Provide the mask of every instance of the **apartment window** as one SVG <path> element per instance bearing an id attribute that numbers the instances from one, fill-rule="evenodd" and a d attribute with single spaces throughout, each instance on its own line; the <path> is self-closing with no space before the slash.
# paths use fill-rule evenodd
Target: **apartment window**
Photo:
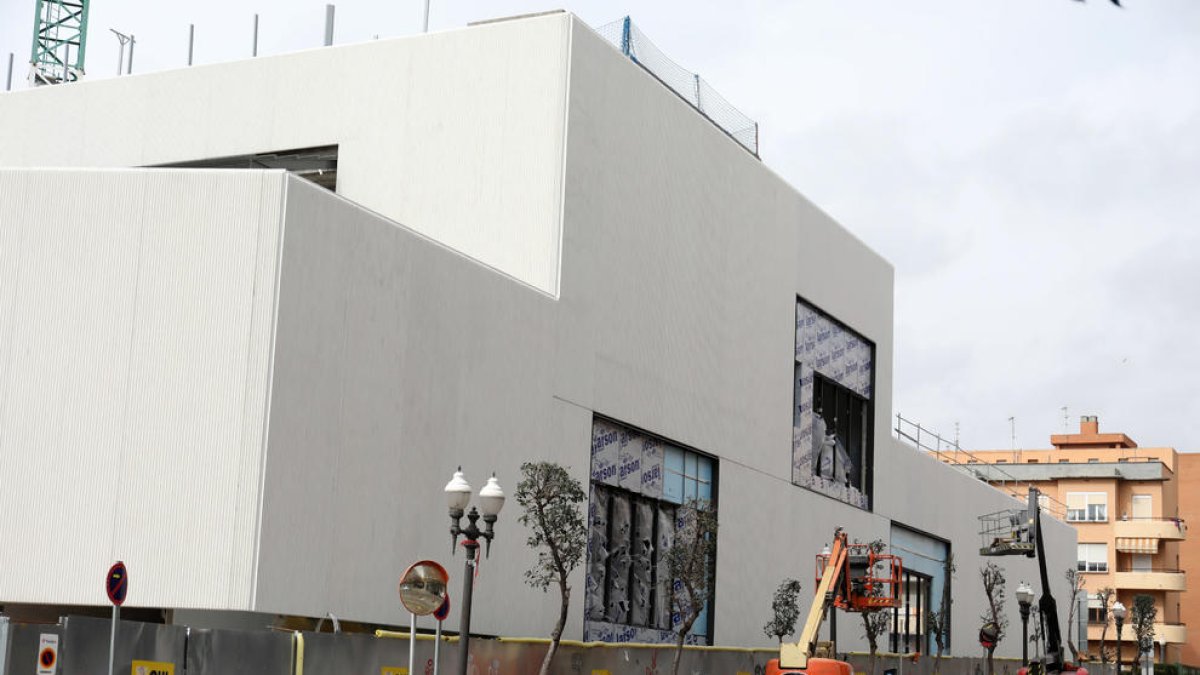
<path id="1" fill-rule="evenodd" d="M 668 642 L 680 618 L 673 612 L 672 585 L 664 558 L 681 524 L 679 506 L 693 499 L 711 503 L 715 496 L 716 460 L 607 420 L 595 419 L 593 425 L 588 557 L 585 597 L 585 640 L 603 641 Z M 698 617 L 688 638 L 688 644 L 711 644 L 711 600 Z"/>
<path id="2" fill-rule="evenodd" d="M 1070 463 L 1070 459 L 1060 459 L 1056 461 L 1061 464 L 1066 464 Z"/>
<path id="3" fill-rule="evenodd" d="M 1008 463 L 1008 460 L 1004 459 L 997 459 L 997 463 L 1000 464 L 1004 464 Z"/>
<path id="4" fill-rule="evenodd" d="M 1090 458 L 1086 461 L 1090 464 L 1099 463 L 1099 459 L 1097 458 Z"/>
<path id="5" fill-rule="evenodd" d="M 1102 492 L 1096 493 L 1073 492 L 1067 494 L 1067 522 L 1107 522 L 1107 494 Z"/>
<path id="6" fill-rule="evenodd" d="M 1101 543 L 1078 543 L 1077 564 L 1077 568 L 1079 572 L 1095 572 L 1102 573 L 1108 571 L 1107 544 Z"/>
<path id="7" fill-rule="evenodd" d="M 1039 463 L 1039 460 L 1037 459 L 1031 459 L 1027 460 L 1027 463 L 1031 464 L 1035 464 Z"/>
<path id="8" fill-rule="evenodd" d="M 1107 618 L 1105 609 L 1102 605 L 1099 596 L 1095 594 L 1088 594 L 1088 613 L 1087 617 L 1088 623 L 1101 624 L 1105 623 Z"/>
<path id="9" fill-rule="evenodd" d="M 1132 515 L 1134 519 L 1150 519 L 1152 516 L 1152 496 L 1143 494 L 1134 494 L 1131 499 Z"/>

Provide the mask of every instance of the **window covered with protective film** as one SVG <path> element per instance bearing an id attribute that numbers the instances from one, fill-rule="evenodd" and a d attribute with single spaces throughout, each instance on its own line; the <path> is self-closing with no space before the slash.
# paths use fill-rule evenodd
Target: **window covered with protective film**
<path id="1" fill-rule="evenodd" d="M 588 555 L 585 597 L 585 641 L 671 643 L 680 620 L 671 606 L 674 580 L 668 578 L 665 555 L 681 522 L 679 507 L 693 499 L 712 501 L 715 494 L 716 466 L 715 459 L 598 417 L 593 423 Z M 711 607 L 705 607 L 687 639 L 690 644 L 711 644 Z"/>
<path id="2" fill-rule="evenodd" d="M 792 479 L 794 483 L 864 509 L 870 508 L 873 459 L 872 432 L 874 346 L 858 334 L 802 300 L 798 300 L 796 308 L 796 338 L 794 384 Z"/>

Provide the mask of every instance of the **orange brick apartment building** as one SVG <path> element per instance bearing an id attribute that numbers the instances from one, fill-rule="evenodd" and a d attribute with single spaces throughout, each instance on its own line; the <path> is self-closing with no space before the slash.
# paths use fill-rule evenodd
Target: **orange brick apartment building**
<path id="1" fill-rule="evenodd" d="M 1200 666 L 1200 648 L 1188 636 L 1187 625 L 1200 626 L 1200 542 L 1186 534 L 1186 522 L 1200 523 L 1200 454 L 1177 453 L 1174 448 L 1141 448 L 1124 433 L 1100 433 L 1096 416 L 1082 417 L 1079 433 L 1051 435 L 1052 449 L 995 451 L 972 451 L 964 463 L 991 465 L 986 478 L 1033 484 L 1048 496 L 1047 507 L 1078 529 L 1078 570 L 1084 575 L 1089 604 L 1087 637 L 1090 651 L 1095 656 L 1103 623 L 1094 594 L 1099 588 L 1114 587 L 1118 600 L 1131 610 L 1136 594 L 1152 595 L 1157 609 L 1154 653 L 1156 662 L 1181 662 Z M 1122 659 L 1131 662 L 1136 646 L 1128 617 L 1122 639 Z M 1111 624 L 1106 635 L 1110 645 L 1115 644 L 1115 629 Z M 1061 572 L 1051 576 L 1061 580 Z"/>

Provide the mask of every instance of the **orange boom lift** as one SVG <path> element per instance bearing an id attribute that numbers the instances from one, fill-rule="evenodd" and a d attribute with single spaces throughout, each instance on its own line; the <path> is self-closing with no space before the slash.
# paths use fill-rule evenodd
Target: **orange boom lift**
<path id="1" fill-rule="evenodd" d="M 840 528 L 836 528 L 831 552 L 819 554 L 816 559 L 817 589 L 804 627 L 797 642 L 781 644 L 779 658 L 768 661 L 765 675 L 852 675 L 851 664 L 834 659 L 813 657 L 818 632 L 830 606 L 852 612 L 863 612 L 899 606 L 899 588 L 902 566 L 900 558 L 893 555 L 874 552 L 868 544 L 849 544 L 847 534 Z"/>

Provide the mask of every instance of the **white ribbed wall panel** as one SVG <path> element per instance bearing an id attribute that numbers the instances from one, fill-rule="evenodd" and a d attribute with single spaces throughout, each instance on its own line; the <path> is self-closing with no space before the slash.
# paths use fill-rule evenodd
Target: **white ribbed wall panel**
<path id="1" fill-rule="evenodd" d="M 103 574 L 113 559 L 125 559 L 131 571 L 130 606 L 250 608 L 284 176 L 281 172 L 102 170 L 0 170 L 0 486 L 0 539 L 7 551 L 21 551 L 22 564 L 9 566 L 0 578 L 0 598 L 15 602 L 104 604 Z"/>
<path id="2" fill-rule="evenodd" d="M 0 129 L 14 130 L 0 144 L 0 166 L 105 167 L 143 166 L 328 145 L 339 145 L 338 193 L 550 294 L 558 293 L 563 157 L 571 19 L 562 13 L 435 33 L 332 47 L 211 65 L 0 94 Z"/>

